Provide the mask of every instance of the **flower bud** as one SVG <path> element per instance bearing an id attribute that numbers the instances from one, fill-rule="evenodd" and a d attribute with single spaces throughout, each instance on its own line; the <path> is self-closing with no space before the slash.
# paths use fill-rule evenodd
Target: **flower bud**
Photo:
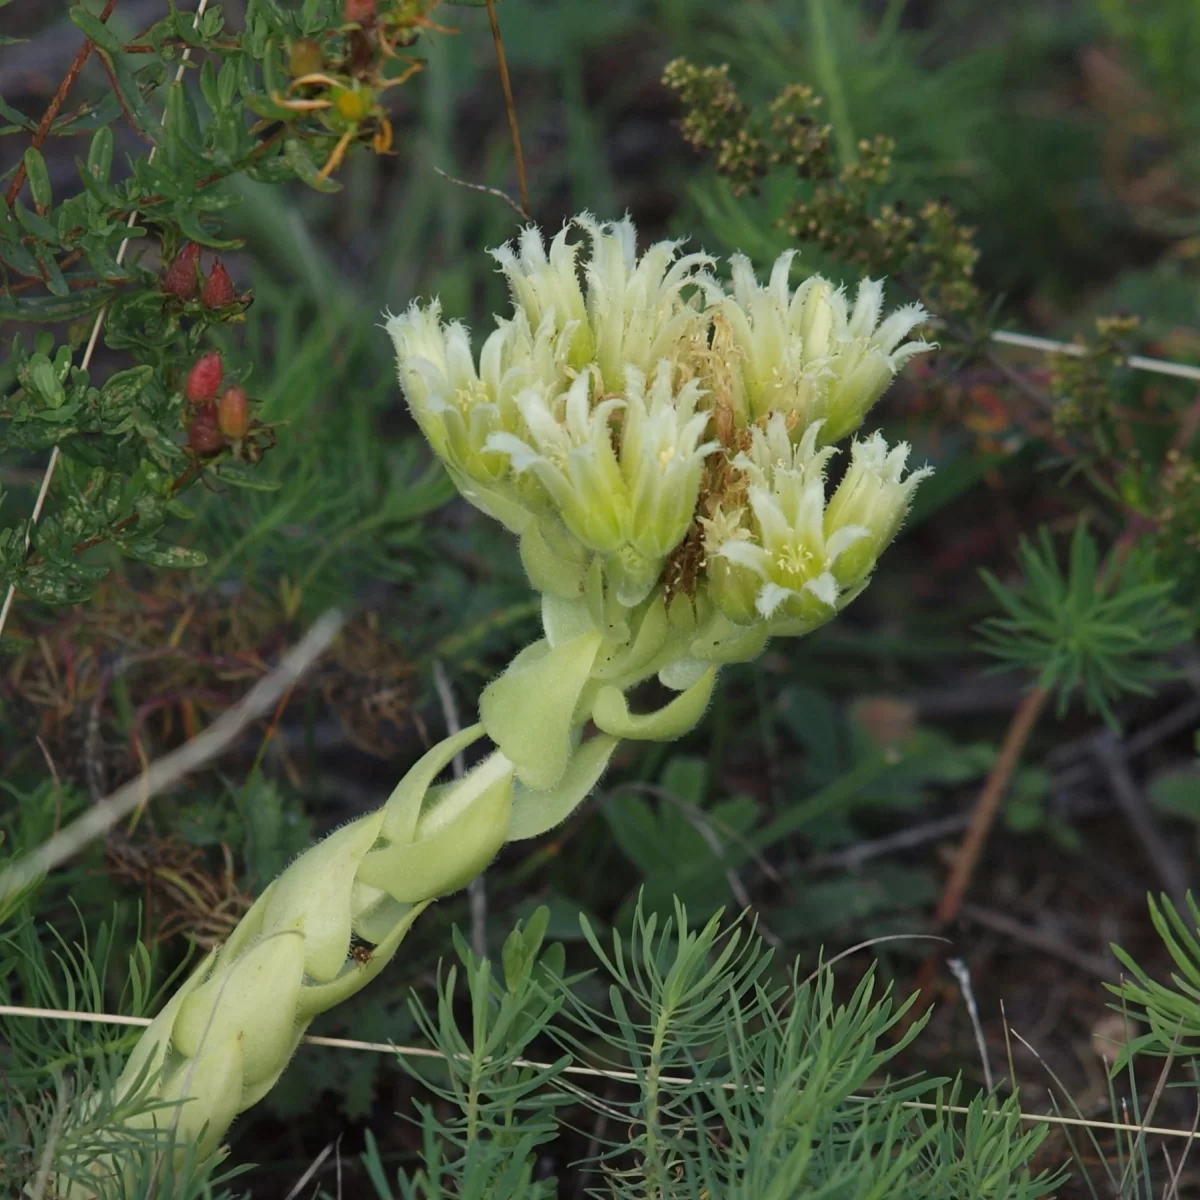
<path id="1" fill-rule="evenodd" d="M 824 358 L 831 350 L 830 340 L 834 327 L 835 308 L 830 302 L 830 297 L 834 294 L 828 281 L 815 275 L 808 282 L 811 286 L 797 289 L 796 301 L 804 296 L 797 330 L 801 337 L 804 356 L 810 362 Z"/>
<path id="2" fill-rule="evenodd" d="M 253 1085 L 277 1076 L 286 1062 L 293 1035 L 293 1020 L 305 973 L 305 937 L 300 930 L 280 929 L 235 956 L 226 945 L 224 955 L 230 959 L 227 969 L 220 958 L 212 975 L 193 990 L 184 1000 L 172 1029 L 173 1050 L 190 1058 L 205 1048 L 217 1048 L 231 1036 L 240 1039 L 243 1058 L 242 1086 Z"/>
<path id="3" fill-rule="evenodd" d="M 299 39 L 290 45 L 288 59 L 288 73 L 293 78 L 299 78 L 320 72 L 324 65 L 323 54 L 320 46 L 312 39 Z"/>
<path id="4" fill-rule="evenodd" d="M 250 426 L 249 402 L 245 390 L 239 386 L 235 385 L 227 389 L 222 395 L 217 408 L 218 427 L 224 437 L 233 440 L 240 440 L 246 436 Z"/>
<path id="5" fill-rule="evenodd" d="M 767 286 L 758 284 L 748 259 L 736 254 L 732 259 L 734 294 L 720 303 L 722 352 L 733 363 L 730 403 L 743 422 L 753 422 L 780 411 L 797 417 L 795 437 L 816 420 L 825 420 L 822 442 L 831 443 L 856 430 L 898 371 L 912 357 L 933 347 L 922 341 L 903 342 L 905 337 L 928 316 L 918 304 L 901 307 L 881 322 L 883 283 L 866 279 L 860 286 L 851 312 L 844 293 L 819 276 L 811 276 L 792 292 L 787 281 L 793 254 L 789 251 L 777 260 Z"/>
<path id="6" fill-rule="evenodd" d="M 928 466 L 902 478 L 910 447 L 904 442 L 889 450 L 882 436 L 877 432 L 864 441 L 855 441 L 852 447 L 852 462 L 836 492 L 827 505 L 825 517 L 826 530 L 850 526 L 865 529 L 866 535 L 847 548 L 832 568 L 841 586 L 852 587 L 869 575 L 878 557 L 894 538 L 910 507 L 912 493 L 921 480 L 933 473 Z"/>
<path id="7" fill-rule="evenodd" d="M 221 309 L 235 302 L 237 298 L 232 280 L 221 261 L 217 259 L 201 293 L 201 301 L 208 309 Z"/>
<path id="8" fill-rule="evenodd" d="M 219 425 L 216 405 L 209 401 L 202 404 L 195 413 L 188 431 L 188 444 L 197 455 L 206 456 L 217 453 L 225 443 Z"/>
<path id="9" fill-rule="evenodd" d="M 335 89 L 333 93 L 333 104 L 338 115 L 351 124 L 356 124 L 365 119 L 371 110 L 373 99 L 370 92 L 366 88 L 355 87 Z"/>
<path id="10" fill-rule="evenodd" d="M 745 509 L 737 508 L 727 513 L 719 506 L 711 516 L 699 518 L 704 532 L 705 568 L 709 596 L 722 616 L 739 625 L 752 624 L 760 618 L 755 605 L 762 581 L 755 572 L 744 566 L 736 564 L 720 553 L 722 548 L 731 541 L 750 539 L 752 533 L 743 525 Z"/>
<path id="11" fill-rule="evenodd" d="M 192 367 L 188 374 L 185 386 L 185 395 L 191 405 L 199 405 L 216 399 L 223 377 L 223 365 L 220 353 L 216 351 L 210 351 L 201 356 Z"/>
<path id="12" fill-rule="evenodd" d="M 701 389 L 694 381 L 678 389 L 673 388 L 669 361 L 659 362 L 651 385 L 647 386 L 644 375 L 632 367 L 626 370 L 625 388 L 627 399 L 622 426 L 620 464 L 629 494 L 631 544 L 646 558 L 665 558 L 682 542 L 694 518 L 704 458 L 720 446 L 715 440 L 701 442 L 709 420 L 707 412 L 696 412 Z"/>
<path id="13" fill-rule="evenodd" d="M 198 267 L 200 255 L 200 247 L 193 243 L 186 243 L 177 254 L 164 275 L 162 287 L 164 292 L 181 300 L 189 300 L 195 297 L 199 286 L 198 279 Z"/>

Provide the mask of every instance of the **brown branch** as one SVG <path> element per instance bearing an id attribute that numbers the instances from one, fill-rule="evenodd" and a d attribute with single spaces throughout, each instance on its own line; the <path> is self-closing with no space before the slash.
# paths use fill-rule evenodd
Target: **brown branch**
<path id="1" fill-rule="evenodd" d="M 1026 693 L 1013 715 L 999 754 L 978 797 L 971 819 L 935 913 L 935 932 L 941 932 L 958 914 L 1003 798 L 1025 747 L 1050 696 L 1048 689 L 1035 687 Z M 937 960 L 935 955 L 925 960 L 918 977 L 919 998 L 907 1014 L 910 1023 L 925 1011 L 932 996 Z"/>
<path id="2" fill-rule="evenodd" d="M 120 47 L 123 54 L 148 54 L 158 52 L 159 48 L 152 44 L 143 43 L 140 39 L 148 34 L 155 27 L 151 26 L 150 29 L 139 35 L 137 39 Z M 238 42 L 234 41 L 208 43 L 208 49 L 216 53 L 237 51 L 241 48 Z M 161 44 L 162 48 L 181 49 L 187 47 L 190 43 L 181 38 L 164 39 Z"/>
<path id="3" fill-rule="evenodd" d="M 967 902 L 962 905 L 961 912 L 966 919 L 1007 938 L 1057 958 L 1083 972 L 1105 981 L 1111 981 L 1116 973 L 1114 966 L 1098 955 L 1090 954 L 1047 931 L 986 907 Z"/>
<path id="4" fill-rule="evenodd" d="M 522 207 L 527 214 L 531 209 L 518 123 L 509 74 L 494 0 L 485 0 L 492 32 L 513 145 Z"/>
<path id="5" fill-rule="evenodd" d="M 1019 763 L 1021 754 L 1049 697 L 1049 691 L 1036 687 L 1027 692 L 1014 714 L 999 755 L 977 800 L 972 818 L 936 911 L 936 920 L 942 928 L 956 917 L 1009 782 Z"/>
<path id="6" fill-rule="evenodd" d="M 23 282 L 10 285 L 7 290 L 11 294 L 20 292 L 45 282 L 44 278 L 40 277 L 27 276 Z M 82 251 L 76 250 L 70 253 L 58 264 L 60 271 L 64 271 L 75 264 L 82 256 Z"/>
<path id="7" fill-rule="evenodd" d="M 194 185 L 194 190 L 199 191 L 221 182 L 244 169 L 280 139 L 287 129 L 280 128 L 257 145 L 237 164 L 227 171 L 214 172 L 198 180 Z M 170 200 L 165 194 L 153 193 L 139 199 L 134 207 L 129 209 L 113 209 L 107 214 L 113 221 L 126 220 L 134 213 L 143 212 L 152 207 Z M 83 236 L 86 231 L 83 227 L 75 227 L 61 235 L 64 242 Z M 31 247 L 41 244 L 37 235 L 22 235 L 21 243 Z"/>
<path id="8" fill-rule="evenodd" d="M 1154 818 L 1146 795 L 1137 785 L 1130 771 L 1126 755 L 1118 739 L 1110 731 L 1097 736 L 1092 745 L 1094 756 L 1102 768 L 1112 794 L 1140 843 L 1148 861 L 1158 874 L 1163 886 L 1179 909 L 1185 907 L 1188 887 L 1188 871 L 1178 854 L 1159 828 Z"/>
<path id="9" fill-rule="evenodd" d="M 107 55 L 101 51 L 100 56 L 102 64 L 111 86 L 127 122 L 139 138 L 153 146 L 153 140 L 139 125 L 128 108 L 112 65 Z"/>
<path id="10" fill-rule="evenodd" d="M 85 39 L 45 112 L 33 137 L 31 147 L 37 150 L 42 145 L 49 133 L 54 120 L 65 101 L 66 96 L 82 69 L 94 46 L 90 39 Z M 25 181 L 26 169 L 22 160 L 5 197 L 7 206 L 11 208 Z M 117 0 L 108 0 L 98 20 L 105 22 L 115 8 Z"/>
<path id="11" fill-rule="evenodd" d="M 113 534 L 118 533 L 136 523 L 140 515 L 135 513 L 117 523 L 112 529 L 105 534 L 92 537 L 80 543 L 72 548 L 72 552 L 77 555 L 95 546 L 110 540 Z"/>

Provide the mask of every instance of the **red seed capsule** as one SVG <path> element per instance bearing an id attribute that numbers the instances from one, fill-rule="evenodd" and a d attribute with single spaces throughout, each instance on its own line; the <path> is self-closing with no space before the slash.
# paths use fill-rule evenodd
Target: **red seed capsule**
<path id="1" fill-rule="evenodd" d="M 199 287 L 197 269 L 201 252 L 200 247 L 193 243 L 186 243 L 178 253 L 165 274 L 163 280 L 163 291 L 182 300 L 194 299 Z"/>
<path id="2" fill-rule="evenodd" d="M 216 405 L 209 400 L 196 412 L 188 431 L 188 444 L 197 455 L 210 455 L 219 451 L 225 443 L 219 427 Z"/>
<path id="3" fill-rule="evenodd" d="M 344 0 L 344 21 L 365 24 L 373 20 L 376 14 L 377 6 L 377 0 Z"/>
<path id="4" fill-rule="evenodd" d="M 217 259 L 201 293 L 201 301 L 207 308 L 214 309 L 225 308 L 237 299 L 232 279 L 219 259 Z"/>
<path id="5" fill-rule="evenodd" d="M 249 401 L 245 390 L 239 386 L 235 385 L 226 389 L 218 404 L 218 424 L 221 433 L 230 440 L 239 440 L 245 437 L 250 427 Z"/>
<path id="6" fill-rule="evenodd" d="M 212 351 L 201 356 L 193 366 L 188 375 L 185 388 L 186 397 L 191 404 L 198 405 L 215 399 L 219 391 L 223 376 L 223 366 L 220 352 Z"/>

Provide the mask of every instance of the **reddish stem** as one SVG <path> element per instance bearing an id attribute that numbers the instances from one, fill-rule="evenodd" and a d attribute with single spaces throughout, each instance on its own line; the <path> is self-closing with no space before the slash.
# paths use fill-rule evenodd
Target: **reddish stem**
<path id="1" fill-rule="evenodd" d="M 90 39 L 85 39 L 44 114 L 34 135 L 31 144 L 32 148 L 38 149 L 46 139 L 54 120 L 65 101 L 68 92 L 84 66 L 94 46 Z M 11 208 L 26 178 L 26 170 L 23 162 L 19 165 L 5 198 L 7 206 Z M 117 0 L 108 0 L 98 19 L 105 23 L 116 6 Z"/>
<path id="2" fill-rule="evenodd" d="M 969 887 L 989 833 L 1022 753 L 1050 696 L 1049 690 L 1034 686 L 1023 698 L 1013 715 L 1000 752 L 979 796 L 968 827 L 941 896 L 935 915 L 935 933 L 939 933 L 954 920 Z M 919 998 L 909 1011 L 909 1020 L 914 1020 L 929 1006 L 936 974 L 937 955 L 933 954 L 925 960 L 918 977 Z"/>

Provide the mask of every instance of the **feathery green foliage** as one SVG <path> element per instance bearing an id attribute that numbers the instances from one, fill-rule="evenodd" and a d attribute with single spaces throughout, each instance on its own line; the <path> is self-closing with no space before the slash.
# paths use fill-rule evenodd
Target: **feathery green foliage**
<path id="1" fill-rule="evenodd" d="M 1020 668 L 1035 670 L 1039 687 L 1057 692 L 1059 714 L 1065 712 L 1072 693 L 1079 688 L 1089 710 L 1098 711 L 1112 728 L 1118 725 L 1112 704 L 1126 693 L 1151 694 L 1152 685 L 1172 676 L 1162 657 L 1188 639 L 1189 629 L 1183 615 L 1171 600 L 1172 584 L 1156 577 L 1153 554 L 1141 547 L 1132 547 L 1122 563 L 1114 553 L 1101 568 L 1098 547 L 1081 520 L 1072 538 L 1066 574 L 1062 571 L 1049 529 L 1042 527 L 1037 543 L 1023 539 L 1018 552 L 1026 587 L 1020 595 L 984 570 L 982 576 L 1006 616 L 988 618 L 981 626 L 988 652 L 1004 662 L 997 670 Z"/>
<path id="2" fill-rule="evenodd" d="M 590 1196 L 684 1198 L 711 1196 L 780 1200 L 800 1194 L 846 1200 L 895 1194 L 910 1200 L 957 1200 L 964 1196 L 1029 1200 L 1051 1194 L 1063 1176 L 1030 1168 L 1047 1130 L 1021 1130 L 1016 1099 L 975 1098 L 963 1117 L 944 1108 L 961 1104 L 961 1084 L 944 1079 L 880 1080 L 881 1071 L 922 1031 L 924 1018 L 894 1037 L 909 1004 L 894 1005 L 888 988 L 879 996 L 870 971 L 846 1003 L 837 1002 L 832 969 L 824 964 L 805 978 L 796 964 L 782 980 L 771 981 L 771 953 L 746 923 L 722 924 L 720 914 L 696 929 L 680 904 L 664 923 L 637 908 L 628 941 L 614 933 L 607 947 L 584 919 L 583 934 L 602 965 L 599 979 L 562 978 L 563 947 L 553 944 L 536 960 L 548 914 L 543 908 L 506 943 L 503 987 L 461 941 L 457 946 L 470 994 L 470 1022 L 461 1029 L 452 1010 L 453 971 L 441 979 L 437 1022 L 420 1010 L 422 1026 L 445 1062 L 406 1061 L 457 1114 L 448 1124 L 422 1109 L 426 1167 L 391 1187 L 372 1141 L 364 1160 L 381 1200 L 414 1196 L 554 1195 L 554 1181 L 533 1179 L 538 1146 L 546 1143 L 557 1107 L 581 1101 L 609 1124 L 589 1165 Z M 514 1066 L 537 1034 L 564 1052 L 541 1068 Z M 600 1078 L 577 1080 L 568 1073 L 572 1064 L 615 1073 L 599 1095 Z M 918 1100 L 932 1102 L 928 1112 L 905 1107 Z M 449 1073 L 449 1089 L 431 1081 Z"/>

